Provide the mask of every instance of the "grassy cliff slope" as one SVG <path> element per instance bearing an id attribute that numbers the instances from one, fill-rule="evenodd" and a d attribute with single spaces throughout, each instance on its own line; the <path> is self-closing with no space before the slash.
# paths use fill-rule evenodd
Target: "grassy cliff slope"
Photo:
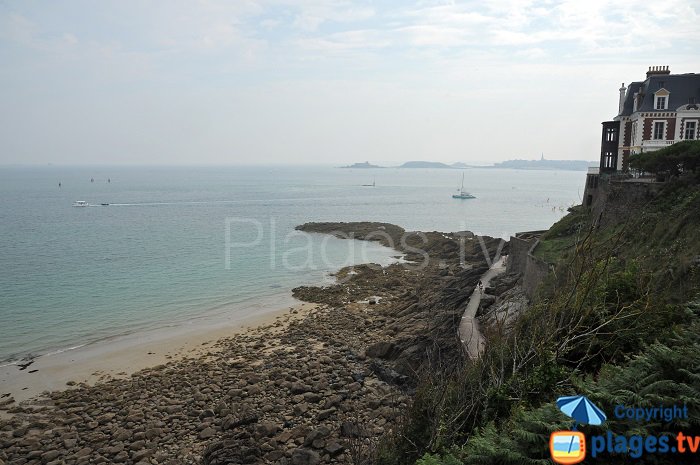
<path id="1" fill-rule="evenodd" d="M 700 434 L 700 188 L 694 182 L 670 182 L 660 195 L 621 222 L 596 226 L 586 211 L 578 207 L 546 233 L 536 253 L 555 265 L 555 270 L 542 285 L 537 300 L 512 324 L 488 328 L 489 344 L 480 360 L 465 363 L 463 369 L 448 375 L 436 371 L 425 374 L 405 422 L 383 447 L 382 462 L 426 465 L 468 463 L 504 464 L 551 463 L 547 447 L 550 432 L 571 427 L 571 421 L 557 410 L 553 402 L 559 395 L 585 394 L 611 415 L 615 405 L 655 406 L 687 403 L 691 419 L 669 423 L 644 423 L 607 422 L 605 429 L 582 428 L 586 434 L 605 434 L 609 429 L 617 434 L 660 434 L 665 431 L 683 431 L 687 434 Z M 677 456 L 645 456 L 645 463 L 696 463 L 697 455 Z M 600 463 L 627 463 L 630 459 L 626 453 L 602 456 Z M 589 457 L 586 463 L 598 463 Z"/>

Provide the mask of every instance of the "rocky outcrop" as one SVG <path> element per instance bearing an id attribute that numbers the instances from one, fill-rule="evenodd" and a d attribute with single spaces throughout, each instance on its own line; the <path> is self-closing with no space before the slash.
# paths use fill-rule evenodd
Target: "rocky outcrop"
<path id="1" fill-rule="evenodd" d="M 406 232 L 403 228 L 389 223 L 371 222 L 310 222 L 298 226 L 294 229 L 301 231 L 316 233 L 329 234 L 339 238 L 346 239 L 351 238 L 361 240 L 375 241 L 380 243 L 385 246 L 398 249 L 401 243 L 401 239 Z"/>
<path id="2" fill-rule="evenodd" d="M 296 298 L 327 304 L 333 317 L 324 324 L 343 332 L 350 323 L 357 329 L 356 340 L 347 347 L 347 356 L 366 368 L 351 375 L 352 381 L 342 395 L 332 394 L 323 401 L 325 407 L 314 416 L 322 422 L 343 417 L 343 413 L 337 405 L 352 399 L 369 383 L 377 383 L 403 395 L 410 395 L 418 372 L 435 364 L 445 369 L 465 363 L 462 345 L 457 336 L 457 328 L 466 303 L 480 277 L 489 267 L 476 238 L 467 234 L 409 233 L 391 225 L 374 223 L 311 223 L 299 228 L 306 231 L 327 232 L 341 231 L 340 237 L 375 238 L 371 231 L 381 230 L 394 240 L 401 234 L 406 245 L 420 237 L 425 247 L 412 255 L 423 257 L 423 251 L 429 256 L 422 266 L 396 264 L 384 268 L 374 265 L 363 265 L 341 270 L 336 284 L 324 287 L 301 287 L 294 290 Z M 285 448 L 284 460 L 288 463 L 311 463 L 341 460 L 347 454 L 348 440 L 373 436 L 372 428 L 366 428 L 375 414 L 399 415 L 386 408 L 375 398 L 356 407 L 357 422 L 347 415 L 338 428 L 331 423 L 322 423 L 323 433 L 309 433 Z M 229 439 L 229 445 L 215 450 L 216 454 L 205 455 L 204 464 L 216 464 L 227 447 L 232 449 L 231 460 L 236 460 L 236 445 Z M 500 244 L 498 240 L 483 238 L 485 249 L 494 255 Z M 362 316 L 362 320 L 351 322 L 339 320 L 340 315 Z M 460 263 L 460 250 L 463 257 L 469 257 L 470 262 Z M 300 396 L 306 388 L 293 386 Z M 308 407 L 297 407 L 298 412 Z M 381 421 L 390 421 L 386 416 Z"/>
<path id="3" fill-rule="evenodd" d="M 485 252 L 493 259 L 497 254 L 497 250 L 502 254 L 507 254 L 508 244 L 500 240 L 485 236 L 476 236 L 468 231 L 464 231 L 452 233 L 407 231 L 398 226 L 387 223 L 371 222 L 312 222 L 299 225 L 296 229 L 304 232 L 330 234 L 343 239 L 354 239 L 375 241 L 401 252 L 407 260 L 423 263 L 440 264 L 444 269 L 456 265 L 468 266 L 469 264 L 485 262 Z"/>

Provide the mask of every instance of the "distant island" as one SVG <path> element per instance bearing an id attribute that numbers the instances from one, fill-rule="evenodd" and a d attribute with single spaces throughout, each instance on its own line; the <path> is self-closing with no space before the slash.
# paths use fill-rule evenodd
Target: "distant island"
<path id="1" fill-rule="evenodd" d="M 584 171 L 589 167 L 598 165 L 598 161 L 572 160 L 550 160 L 542 158 L 537 160 L 514 159 L 496 163 L 492 165 L 471 165 L 460 162 L 449 164 L 431 161 L 408 161 L 394 168 L 421 169 L 458 169 L 477 168 L 500 169 L 541 170 L 561 170 Z M 340 167 L 343 168 L 366 169 L 371 168 L 385 168 L 387 167 L 371 164 L 368 161 Z"/>
<path id="2" fill-rule="evenodd" d="M 348 169 L 358 169 L 379 168 L 383 168 L 385 167 L 381 166 L 370 164 L 367 160 L 366 162 L 360 163 L 355 163 L 351 165 L 346 166 L 342 166 L 341 168 Z"/>
<path id="3" fill-rule="evenodd" d="M 432 168 L 447 169 L 451 169 L 454 167 L 447 164 L 439 162 L 421 161 L 408 161 L 398 167 L 401 168 Z"/>

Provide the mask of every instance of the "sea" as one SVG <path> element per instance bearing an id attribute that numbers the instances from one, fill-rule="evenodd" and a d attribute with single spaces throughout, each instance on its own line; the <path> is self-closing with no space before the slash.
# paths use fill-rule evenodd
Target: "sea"
<path id="1" fill-rule="evenodd" d="M 387 264 L 399 260 L 397 251 L 375 244 L 295 231 L 295 226 L 310 221 L 378 221 L 396 224 L 410 230 L 451 232 L 465 230 L 506 239 L 515 232 L 547 228 L 567 213 L 566 208 L 581 203 L 586 173 L 578 171 L 537 171 L 479 168 L 457 169 L 342 169 L 330 166 L 151 167 L 137 166 L 0 167 L 0 365 L 67 350 L 149 330 L 248 316 L 294 304 L 290 289 L 299 285 L 330 284 L 333 272 L 344 266 L 369 262 Z M 453 199 L 464 173 L 465 189 L 477 197 L 469 200 Z M 72 207 L 78 199 L 89 203 L 89 207 Z"/>

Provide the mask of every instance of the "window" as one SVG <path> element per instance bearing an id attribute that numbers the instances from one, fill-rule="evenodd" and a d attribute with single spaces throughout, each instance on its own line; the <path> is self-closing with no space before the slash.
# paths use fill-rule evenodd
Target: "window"
<path id="1" fill-rule="evenodd" d="M 663 140 L 664 138 L 664 134 L 665 124 L 664 122 L 656 121 L 658 122 L 654 122 L 654 126 L 653 139 L 656 140 Z"/>
<path id="2" fill-rule="evenodd" d="M 684 135 L 684 139 L 695 139 L 696 137 L 696 122 L 694 121 L 688 121 L 685 125 Z"/>
<path id="3" fill-rule="evenodd" d="M 613 142 L 617 140 L 615 128 L 606 128 L 605 135 L 605 140 L 609 142 Z"/>
<path id="4" fill-rule="evenodd" d="M 656 99 L 656 107 L 655 105 L 656 110 L 665 110 L 666 108 L 666 102 L 667 98 L 664 96 L 657 96 Z"/>
<path id="5" fill-rule="evenodd" d="M 605 152 L 604 157 L 604 168 L 615 168 L 615 166 L 613 156 L 613 152 L 607 151 L 609 152 Z"/>

